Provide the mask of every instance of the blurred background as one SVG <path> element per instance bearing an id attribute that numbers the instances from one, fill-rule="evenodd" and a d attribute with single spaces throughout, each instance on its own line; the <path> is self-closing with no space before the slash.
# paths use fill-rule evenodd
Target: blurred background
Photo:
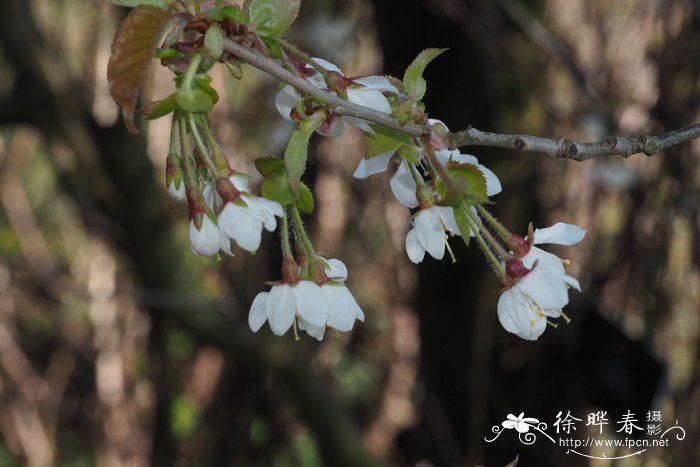
<path id="1" fill-rule="evenodd" d="M 348 129 L 340 139 L 316 139 L 306 181 L 313 186 L 318 207 L 308 221 L 315 243 L 324 256 L 341 258 L 350 268 L 349 285 L 368 317 L 353 332 L 316 341 L 273 337 L 267 327 L 252 335 L 246 316 L 253 297 L 280 276 L 277 236 L 268 234 L 258 254 L 219 259 L 193 256 L 188 245 L 186 206 L 171 201 L 164 188 L 168 117 L 143 126 L 140 136 L 128 135 L 107 89 L 106 70 L 112 36 L 126 10 L 89 0 L 4 0 L 0 17 L 0 467 L 15 466 L 504 466 L 519 456 L 519 466 L 687 466 L 700 459 L 700 142 L 687 143 L 655 156 L 609 157 L 578 163 L 500 150 L 467 148 L 500 177 L 504 187 L 491 208 L 512 231 L 525 233 L 529 221 L 540 227 L 561 221 L 579 224 L 589 232 L 581 245 L 553 251 L 571 260 L 569 271 L 584 287 L 566 310 L 573 322 L 548 331 L 536 342 L 525 342 L 503 330 L 495 317 L 499 286 L 477 250 L 452 241 L 458 262 L 426 260 L 417 268 L 408 261 L 403 248 L 410 213 L 388 191 L 389 172 L 358 182 L 350 176 L 363 154 L 361 135 Z M 428 67 L 427 111 L 456 131 L 471 125 L 484 130 L 597 140 L 610 134 L 659 133 L 700 121 L 700 2 L 675 0 L 410 0 L 306 0 L 289 37 L 309 52 L 338 63 L 349 76 L 382 73 L 399 76 L 419 51 L 430 46 L 450 49 Z M 687 438 L 621 461 L 588 459 L 542 439 L 527 447 L 510 431 L 491 444 L 484 440 L 512 412 L 552 423 L 560 410 L 582 419 L 575 436 L 587 437 L 586 413 L 607 411 L 609 440 L 619 436 L 615 422 L 630 411 L 644 427 L 648 411 L 660 411 L 664 427 L 682 425 Z M 217 134 L 236 168 L 251 172 L 255 157 L 281 155 L 290 131 L 271 105 L 278 83 L 248 67 L 241 81 L 217 68 L 212 75 L 222 97 L 213 114 Z M 171 76 L 155 63 L 142 95 L 144 103 L 172 92 Z M 600 457 L 625 456 L 630 450 L 610 448 L 586 453 Z"/>

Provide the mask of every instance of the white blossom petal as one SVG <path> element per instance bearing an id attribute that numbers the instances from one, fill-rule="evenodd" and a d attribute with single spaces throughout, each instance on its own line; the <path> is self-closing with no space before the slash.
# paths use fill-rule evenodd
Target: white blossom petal
<path id="1" fill-rule="evenodd" d="M 267 300 L 266 311 L 269 324 L 273 334 L 280 336 L 285 334 L 293 324 L 295 318 L 296 308 L 296 297 L 289 285 L 285 284 L 280 284 L 272 287 Z"/>
<path id="2" fill-rule="evenodd" d="M 344 332 L 350 331 L 358 314 L 359 306 L 350 292 L 345 285 L 326 284 L 322 287 L 330 307 L 327 324 L 331 327 L 339 331 Z"/>
<path id="3" fill-rule="evenodd" d="M 239 206 L 236 202 L 230 202 L 225 205 L 219 216 L 219 222 L 222 232 L 234 240 L 242 248 L 250 252 L 255 252 L 259 248 L 261 240 L 262 221 L 256 218 L 249 212 L 248 207 Z"/>
<path id="4" fill-rule="evenodd" d="M 444 229 L 440 220 L 437 210 L 429 208 L 420 211 L 414 221 L 419 241 L 425 250 L 434 258 L 439 260 L 444 257 L 446 239 Z"/>
<path id="5" fill-rule="evenodd" d="M 533 244 L 539 244 L 546 243 L 564 245 L 573 245 L 581 241 L 584 237 L 586 233 L 585 230 L 576 225 L 572 224 L 562 223 L 560 222 L 550 227 L 541 229 L 536 229 L 533 236 L 534 238 Z"/>
<path id="6" fill-rule="evenodd" d="M 302 318 L 297 321 L 298 325 L 298 329 L 306 332 L 311 336 L 319 341 L 322 341 L 325 333 L 326 327 L 325 325 L 321 326 L 317 326 L 312 324 L 308 322 Z"/>
<path id="7" fill-rule="evenodd" d="M 417 264 L 421 262 L 424 258 L 426 250 L 421 244 L 418 238 L 417 232 L 415 228 L 412 228 L 408 233 L 405 240 L 405 247 L 409 258 L 413 263 Z"/>
<path id="8" fill-rule="evenodd" d="M 391 177 L 390 183 L 391 189 L 394 195 L 400 203 L 409 208 L 416 208 L 419 204 L 416 195 L 416 191 L 417 187 L 412 175 L 408 161 L 402 160 L 394 176 Z"/>
<path id="9" fill-rule="evenodd" d="M 324 294 L 320 286 L 309 280 L 301 280 L 292 288 L 293 292 L 296 297 L 296 302 L 298 314 L 309 323 L 316 326 L 325 326 L 328 319 L 328 304 Z"/>
<path id="10" fill-rule="evenodd" d="M 289 85 L 285 85 L 276 95 L 275 100 L 275 105 L 279 113 L 285 120 L 292 121 L 291 113 L 297 103 L 302 98 L 298 91 Z"/>
<path id="11" fill-rule="evenodd" d="M 444 228 L 450 232 L 455 235 L 461 235 L 454 213 L 454 208 L 447 206 L 436 206 L 433 208 L 437 211 Z"/>
<path id="12" fill-rule="evenodd" d="M 253 332 L 257 332 L 267 320 L 267 312 L 266 310 L 269 294 L 268 292 L 260 292 L 255 298 L 251 306 L 248 318 L 248 323 L 250 328 Z"/>
<path id="13" fill-rule="evenodd" d="M 211 256 L 215 254 L 219 251 L 221 245 L 220 240 L 221 233 L 218 226 L 205 214 L 202 219 L 201 229 L 197 229 L 194 220 L 190 220 L 189 229 L 189 237 L 192 250 L 197 254 L 205 256 Z"/>
<path id="14" fill-rule="evenodd" d="M 328 259 L 322 258 L 326 263 L 327 267 L 325 268 L 325 272 L 328 278 L 341 281 L 346 281 L 348 272 L 346 265 L 340 260 L 334 258 Z"/>
<path id="15" fill-rule="evenodd" d="M 379 91 L 389 93 L 396 94 L 396 95 L 400 94 L 397 88 L 393 85 L 392 85 L 388 79 L 382 76 L 367 76 L 355 79 L 354 78 L 354 82 Z"/>
<path id="16" fill-rule="evenodd" d="M 367 178 L 368 176 L 385 171 L 387 169 L 389 161 L 394 153 L 394 150 L 380 154 L 370 158 L 362 158 L 353 175 L 354 178 L 361 179 Z"/>

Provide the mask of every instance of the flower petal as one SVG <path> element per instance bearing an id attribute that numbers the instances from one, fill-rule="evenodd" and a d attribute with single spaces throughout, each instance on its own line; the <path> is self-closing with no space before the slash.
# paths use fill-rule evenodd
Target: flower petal
<path id="1" fill-rule="evenodd" d="M 353 177 L 359 179 L 364 179 L 371 175 L 385 171 L 387 169 L 389 161 L 394 153 L 393 149 L 392 151 L 386 152 L 370 158 L 362 158 L 353 175 Z"/>
<path id="2" fill-rule="evenodd" d="M 359 78 L 353 80 L 354 82 L 379 91 L 384 92 L 395 94 L 400 94 L 397 88 L 393 85 L 392 85 L 388 79 L 382 76 L 368 76 Z"/>
<path id="3" fill-rule="evenodd" d="M 356 316 L 356 312 L 355 307 L 359 308 L 352 295 L 347 288 L 343 285 L 326 284 L 322 288 L 329 304 L 328 326 L 342 332 L 346 332 L 352 329 Z"/>
<path id="4" fill-rule="evenodd" d="M 420 211 L 415 219 L 415 224 L 419 241 L 428 253 L 434 258 L 439 260 L 444 257 L 446 239 L 444 229 L 437 210 L 429 208 Z"/>
<path id="5" fill-rule="evenodd" d="M 238 206 L 234 201 L 226 204 L 219 216 L 221 229 L 224 233 L 230 237 L 242 248 L 250 252 L 255 252 L 259 248 L 261 240 L 262 221 L 254 217 L 249 211 L 247 207 Z"/>
<path id="6" fill-rule="evenodd" d="M 221 245 L 220 240 L 221 233 L 218 226 L 204 213 L 202 221 L 201 228 L 197 229 L 194 220 L 191 220 L 189 226 L 189 237 L 192 250 L 197 254 L 205 256 L 211 256 L 215 254 L 219 251 Z"/>
<path id="7" fill-rule="evenodd" d="M 563 245 L 573 245 L 581 241 L 584 237 L 586 233 L 585 230 L 574 224 L 558 223 L 550 227 L 541 229 L 536 229 L 533 236 L 534 238 L 533 244 L 547 243 Z"/>
<path id="8" fill-rule="evenodd" d="M 455 235 L 461 235 L 454 213 L 454 209 L 452 207 L 444 206 L 435 206 L 434 208 L 438 213 L 441 221 L 445 229 Z"/>
<path id="9" fill-rule="evenodd" d="M 400 164 L 394 176 L 391 177 L 390 183 L 391 189 L 394 195 L 400 203 L 409 208 L 415 208 L 419 205 L 416 195 L 416 191 L 417 187 L 412 175 L 408 161 L 403 160 Z"/>
<path id="10" fill-rule="evenodd" d="M 311 324 L 317 326 L 325 326 L 328 319 L 328 304 L 324 294 L 320 286 L 309 280 L 300 280 L 292 289 L 296 299 L 297 311 L 301 317 Z"/>
<path id="11" fill-rule="evenodd" d="M 355 103 L 355 104 L 370 108 L 377 111 L 389 114 L 391 113 L 391 107 L 386 97 L 378 90 L 365 87 L 364 88 L 354 89 L 350 86 L 347 90 L 348 101 Z"/>
<path id="12" fill-rule="evenodd" d="M 347 279 L 347 275 L 348 271 L 346 266 L 343 262 L 339 260 L 334 258 L 328 259 L 323 258 L 326 263 L 327 267 L 325 268 L 325 272 L 328 278 L 341 281 L 345 281 Z"/>
<path id="13" fill-rule="evenodd" d="M 412 228 L 408 233 L 405 240 L 405 247 L 409 258 L 413 263 L 417 264 L 421 262 L 424 258 L 426 250 L 421 244 L 418 238 L 417 232 L 415 228 Z"/>
<path id="14" fill-rule="evenodd" d="M 296 304 L 296 298 L 292 291 L 290 286 L 286 284 L 280 284 L 272 287 L 267 300 L 266 311 L 268 320 L 273 334 L 280 336 L 285 334 L 293 324 L 295 318 Z"/>
<path id="15" fill-rule="evenodd" d="M 275 98 L 275 105 L 280 115 L 286 120 L 293 121 L 291 114 L 293 109 L 301 98 L 301 96 L 297 90 L 286 84 L 277 94 Z"/>
<path id="16" fill-rule="evenodd" d="M 326 330 L 326 326 L 317 326 L 312 324 L 308 322 L 302 318 L 297 320 L 299 330 L 305 331 L 305 332 L 319 341 L 322 341 Z"/>
<path id="17" fill-rule="evenodd" d="M 260 292 L 255 298 L 251 306 L 248 318 L 248 323 L 250 328 L 253 332 L 257 332 L 268 319 L 266 310 L 269 294 L 268 292 Z"/>

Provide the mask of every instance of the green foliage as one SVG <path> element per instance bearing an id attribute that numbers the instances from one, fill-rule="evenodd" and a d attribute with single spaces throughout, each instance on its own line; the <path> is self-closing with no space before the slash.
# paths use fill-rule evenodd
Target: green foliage
<path id="1" fill-rule="evenodd" d="M 410 136 L 402 132 L 377 124 L 369 124 L 375 133 L 369 133 L 365 135 L 366 154 L 365 158 L 371 158 L 388 152 L 397 150 L 402 145 L 411 142 Z"/>
<path id="2" fill-rule="evenodd" d="M 422 51 L 406 69 L 403 80 L 406 93 L 415 101 L 421 100 L 425 94 L 427 87 L 427 82 L 422 76 L 427 65 L 434 59 L 448 49 L 440 49 L 430 48 Z"/>
<path id="3" fill-rule="evenodd" d="M 470 164 L 462 164 L 451 161 L 447 165 L 447 171 L 458 186 L 463 187 L 463 196 L 452 203 L 446 202 L 446 204 L 456 204 L 463 200 L 467 200 L 470 204 L 479 203 L 484 203 L 488 202 L 487 185 L 485 177 L 483 173 L 476 165 Z"/>
<path id="4" fill-rule="evenodd" d="M 134 123 L 134 114 L 140 88 L 149 68 L 150 63 L 164 28 L 168 21 L 170 14 L 165 10 L 156 6 L 140 4 L 122 21 L 113 41 L 107 72 L 110 91 L 116 102 L 121 106 L 125 123 L 130 133 L 138 133 L 138 129 Z"/>
<path id="5" fill-rule="evenodd" d="M 196 403 L 189 397 L 183 395 L 176 398 L 173 402 L 171 408 L 171 430 L 174 436 L 178 439 L 184 439 L 193 433 L 197 426 L 199 418 L 199 412 Z"/>
<path id="6" fill-rule="evenodd" d="M 258 33 L 261 37 L 278 37 L 283 35 L 289 28 L 296 18 L 299 11 L 301 0 L 246 0 L 244 4 L 244 11 L 253 30 Z"/>

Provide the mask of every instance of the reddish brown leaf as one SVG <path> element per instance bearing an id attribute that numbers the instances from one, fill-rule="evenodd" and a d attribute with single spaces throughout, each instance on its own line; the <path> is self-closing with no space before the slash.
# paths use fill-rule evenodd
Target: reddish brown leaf
<path id="1" fill-rule="evenodd" d="M 140 5 L 132 10 L 126 18 L 121 23 L 113 42 L 107 73 L 108 80 L 112 96 L 121 107 L 125 123 L 130 133 L 138 133 L 138 129 L 134 123 L 134 115 L 138 96 L 141 85 L 147 73 L 150 63 L 163 31 L 171 13 L 158 7 L 146 5 Z"/>

